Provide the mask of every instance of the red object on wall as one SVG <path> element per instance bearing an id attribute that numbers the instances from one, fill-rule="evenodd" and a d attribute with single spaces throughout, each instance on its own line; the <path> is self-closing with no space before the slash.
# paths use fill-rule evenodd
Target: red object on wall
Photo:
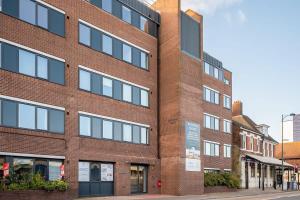
<path id="1" fill-rule="evenodd" d="M 160 188 L 161 186 L 161 180 L 158 180 L 157 183 L 157 187 Z"/>
<path id="2" fill-rule="evenodd" d="M 9 163 L 4 163 L 3 166 L 3 170 L 9 170 Z"/>
<path id="3" fill-rule="evenodd" d="M 60 168 L 60 172 L 61 174 L 60 173 L 61 177 L 64 177 L 64 165 L 61 165 Z"/>
<path id="4" fill-rule="evenodd" d="M 4 163 L 3 166 L 3 173 L 4 177 L 9 176 L 9 163 Z"/>

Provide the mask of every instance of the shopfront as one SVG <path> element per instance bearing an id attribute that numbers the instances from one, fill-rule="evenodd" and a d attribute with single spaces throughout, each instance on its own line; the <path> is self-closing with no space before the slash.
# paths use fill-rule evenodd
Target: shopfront
<path id="1" fill-rule="evenodd" d="M 83 197 L 86 196 L 110 196 L 114 194 L 114 164 L 110 163 L 98 162 L 92 162 L 80 161 L 78 164 L 78 170 L 79 192 L 79 196 Z"/>
<path id="2" fill-rule="evenodd" d="M 29 177 L 35 174 L 40 174 L 44 179 L 49 181 L 60 180 L 64 178 L 64 160 L 55 157 L 53 158 L 42 158 L 42 156 L 30 155 L 26 156 L 22 155 L 13 155 L 15 156 L 7 155 L 0 155 L 0 177 L 7 176 L 12 176 L 16 179 L 22 179 L 26 177 Z"/>

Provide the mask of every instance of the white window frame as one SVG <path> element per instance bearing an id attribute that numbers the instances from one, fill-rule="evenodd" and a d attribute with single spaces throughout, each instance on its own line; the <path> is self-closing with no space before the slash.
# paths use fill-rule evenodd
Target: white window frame
<path id="1" fill-rule="evenodd" d="M 232 131 L 232 121 L 224 119 L 223 122 L 223 131 L 226 133 L 230 133 L 231 135 Z M 228 124 L 229 126 L 229 131 L 228 128 Z"/>
<path id="2" fill-rule="evenodd" d="M 231 158 L 231 150 L 232 146 L 229 144 L 224 144 L 224 158 Z M 228 149 L 229 147 L 229 151 L 228 153 Z"/>
<path id="3" fill-rule="evenodd" d="M 231 101 L 232 103 L 231 98 L 231 96 L 227 95 L 224 94 L 223 97 L 223 104 L 224 108 L 231 109 L 232 105 L 231 107 Z"/>

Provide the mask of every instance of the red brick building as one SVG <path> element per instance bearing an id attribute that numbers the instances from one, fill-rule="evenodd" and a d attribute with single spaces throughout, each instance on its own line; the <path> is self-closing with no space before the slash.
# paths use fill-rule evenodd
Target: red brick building
<path id="1" fill-rule="evenodd" d="M 221 62 L 203 52 L 203 23 L 202 16 L 190 10 L 186 12 L 181 11 L 180 0 L 157 0 L 152 9 L 138 1 L 114 0 L 82 0 L 70 1 L 48 0 L 1 0 L 0 5 L 0 53 L 0 164 L 8 164 L 13 175 L 28 173 L 41 173 L 47 180 L 66 179 L 70 184 L 70 194 L 75 197 L 84 196 L 127 195 L 137 193 L 157 193 L 181 195 L 203 193 L 203 171 L 225 171 L 231 169 L 231 72 L 224 69 Z"/>

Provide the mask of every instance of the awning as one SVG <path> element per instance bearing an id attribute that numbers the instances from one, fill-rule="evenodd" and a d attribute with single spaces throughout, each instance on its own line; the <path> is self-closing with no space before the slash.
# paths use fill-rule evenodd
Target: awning
<path id="1" fill-rule="evenodd" d="M 246 154 L 246 158 L 248 158 L 256 160 L 261 163 L 266 164 L 274 165 L 276 166 L 280 166 L 282 165 L 282 161 L 278 159 L 270 157 L 265 157 L 256 155 Z M 283 164 L 285 167 L 289 167 L 294 168 L 294 166 L 288 163 L 284 162 L 283 161 Z"/>

